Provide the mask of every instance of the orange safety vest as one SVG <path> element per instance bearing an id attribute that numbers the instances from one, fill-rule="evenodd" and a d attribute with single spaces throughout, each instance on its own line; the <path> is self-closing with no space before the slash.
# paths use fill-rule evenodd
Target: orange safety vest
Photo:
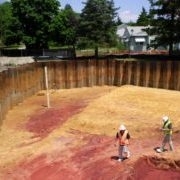
<path id="1" fill-rule="evenodd" d="M 127 138 L 128 131 L 126 129 L 123 134 L 122 136 L 120 132 L 118 133 L 119 135 L 118 139 L 119 137 L 119 144 L 122 145 L 128 145 L 129 144 L 129 140 Z"/>

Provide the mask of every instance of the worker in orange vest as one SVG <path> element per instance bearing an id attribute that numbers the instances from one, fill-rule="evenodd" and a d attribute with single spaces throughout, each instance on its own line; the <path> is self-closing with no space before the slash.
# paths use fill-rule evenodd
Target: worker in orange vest
<path id="1" fill-rule="evenodd" d="M 120 161 L 120 162 L 130 157 L 130 152 L 128 148 L 129 143 L 130 135 L 128 131 L 124 125 L 120 125 L 119 130 L 116 135 L 116 140 L 117 140 L 119 144 L 118 147 L 119 157 L 118 161 Z"/>

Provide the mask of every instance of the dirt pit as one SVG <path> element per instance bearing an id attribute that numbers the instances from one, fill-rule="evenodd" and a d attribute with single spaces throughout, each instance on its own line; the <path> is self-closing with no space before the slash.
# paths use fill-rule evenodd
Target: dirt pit
<path id="1" fill-rule="evenodd" d="M 180 134 L 180 92 L 176 91 L 129 86 L 116 87 L 105 86 L 97 87 L 62 90 L 50 90 L 50 108 L 46 108 L 46 93 L 43 91 L 27 99 L 22 103 L 12 109 L 7 115 L 1 127 L 0 136 L 0 180 L 60 180 L 62 179 L 71 180 L 77 179 L 80 180 L 108 180 L 112 179 L 117 180 L 153 180 L 175 180 L 180 179 L 180 144 L 179 140 Z M 117 161 L 118 150 L 115 141 L 115 135 L 120 124 L 126 125 L 131 135 L 130 146 L 131 158 L 121 162 Z M 161 131 L 159 130 L 162 125 L 162 115 L 168 115 L 173 123 L 173 140 L 175 151 L 173 152 L 167 151 L 158 155 L 154 150 L 155 147 L 160 146 L 163 136 Z"/>

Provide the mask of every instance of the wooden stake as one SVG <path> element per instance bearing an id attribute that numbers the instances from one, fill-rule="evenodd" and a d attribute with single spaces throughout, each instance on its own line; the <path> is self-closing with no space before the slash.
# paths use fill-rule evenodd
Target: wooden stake
<path id="1" fill-rule="evenodd" d="M 47 107 L 50 108 L 50 101 L 49 94 L 48 81 L 47 68 L 47 66 L 44 67 L 45 75 L 45 81 L 46 89 L 47 103 Z"/>

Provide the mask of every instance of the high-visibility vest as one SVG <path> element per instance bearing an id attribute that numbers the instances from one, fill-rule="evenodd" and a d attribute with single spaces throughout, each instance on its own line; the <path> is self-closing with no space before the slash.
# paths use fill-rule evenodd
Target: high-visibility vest
<path id="1" fill-rule="evenodd" d="M 119 132 L 119 144 L 122 145 L 128 145 L 129 144 L 129 140 L 127 138 L 128 131 L 126 129 L 123 134 L 122 136 Z"/>
<path id="2" fill-rule="evenodd" d="M 172 129 L 170 129 L 168 128 L 169 124 L 171 124 L 170 120 L 168 120 L 168 121 L 164 123 L 163 128 L 167 130 L 164 130 L 164 134 L 167 135 L 171 135 L 172 133 Z"/>

